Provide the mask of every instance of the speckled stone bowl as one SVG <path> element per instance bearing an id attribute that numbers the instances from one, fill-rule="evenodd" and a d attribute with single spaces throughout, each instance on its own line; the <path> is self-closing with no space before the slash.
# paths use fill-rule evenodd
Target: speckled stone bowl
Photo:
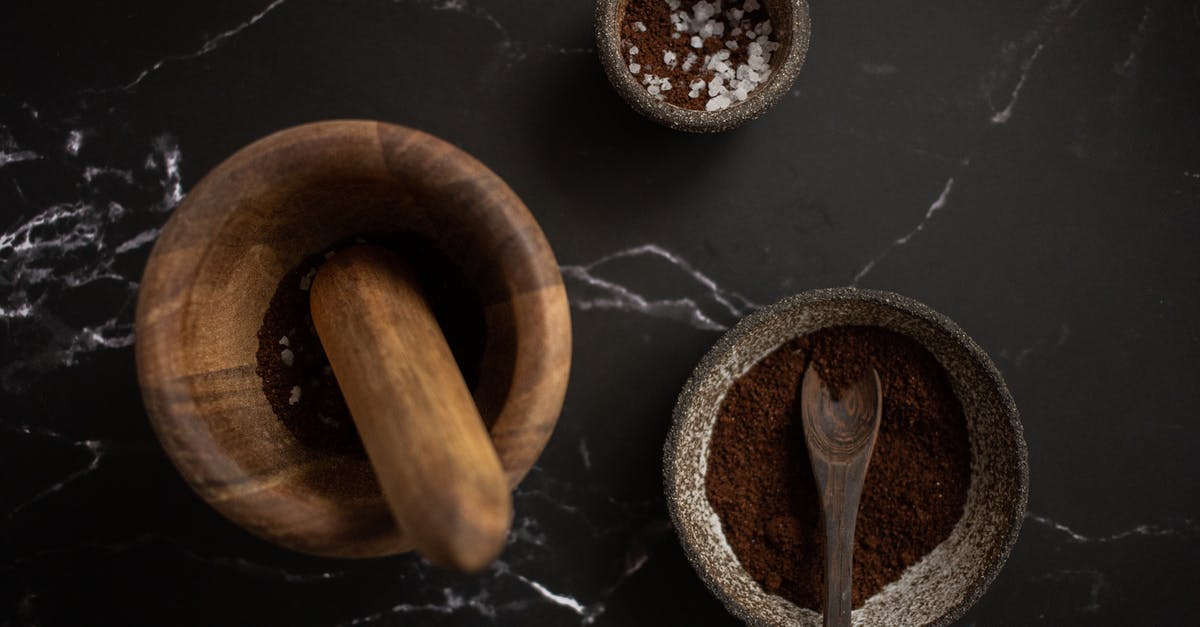
<path id="1" fill-rule="evenodd" d="M 720 339 L 699 364 L 679 397 L 665 449 L 665 483 L 670 511 L 684 550 L 705 583 L 735 616 L 753 625 L 821 625 L 820 613 L 799 607 L 778 596 L 767 593 L 744 571 L 722 532 L 720 521 L 705 496 L 708 447 L 720 404 L 732 382 L 765 356 L 790 339 L 826 327 L 842 325 L 875 325 L 904 334 L 924 345 L 945 368 L 966 415 L 973 459 L 970 487 L 962 519 L 943 543 L 851 614 L 854 626 L 946 625 L 961 616 L 980 597 L 1001 568 L 1017 538 L 1025 511 L 1028 488 L 1027 450 L 1017 408 L 998 370 L 983 350 L 952 321 L 917 301 L 891 293 L 847 288 L 805 291 L 749 315 Z"/>
<path id="2" fill-rule="evenodd" d="M 595 36 L 598 54 L 607 75 L 617 92 L 637 111 L 654 121 L 673 129 L 699 133 L 731 130 L 760 116 L 777 103 L 789 92 L 803 65 L 810 39 L 811 27 L 808 0 L 762 0 L 768 11 L 773 26 L 773 35 L 782 46 L 772 56 L 771 65 L 772 73 L 767 82 L 753 90 L 745 101 L 719 111 L 690 110 L 655 100 L 629 71 L 621 47 L 621 25 L 628 0 L 598 0 L 595 9 Z"/>

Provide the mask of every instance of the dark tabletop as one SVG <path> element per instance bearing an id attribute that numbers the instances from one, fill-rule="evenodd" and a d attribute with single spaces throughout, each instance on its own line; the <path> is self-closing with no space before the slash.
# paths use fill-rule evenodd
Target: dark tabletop
<path id="1" fill-rule="evenodd" d="M 805 289 L 849 284 L 891 290 L 920 299 L 954 319 L 995 358 L 1022 409 L 1032 468 L 1029 514 L 1009 564 L 962 625 L 1196 624 L 1199 620 L 1200 503 L 1196 373 L 1200 352 L 1200 2 L 1029 0 L 892 3 L 812 0 L 813 44 L 791 95 L 760 120 L 727 135 L 689 136 L 654 126 L 628 109 L 605 81 L 593 47 L 591 3 L 559 0 L 244 1 L 240 2 L 15 2 L 0 14 L 0 625 L 725 624 L 733 622 L 687 564 L 667 518 L 661 487 L 661 449 L 676 395 L 698 358 L 744 311 Z M 223 519 L 191 492 L 155 443 L 135 379 L 132 324 L 138 282 L 151 245 L 171 210 L 205 172 L 240 147 L 276 129 L 327 118 L 371 118 L 417 127 L 458 144 L 497 171 L 532 208 L 562 263 L 572 303 L 575 355 L 565 410 L 546 452 L 516 493 L 514 531 L 502 560 L 481 576 L 448 576 L 409 556 L 363 561 L 320 560 L 267 545 Z"/>

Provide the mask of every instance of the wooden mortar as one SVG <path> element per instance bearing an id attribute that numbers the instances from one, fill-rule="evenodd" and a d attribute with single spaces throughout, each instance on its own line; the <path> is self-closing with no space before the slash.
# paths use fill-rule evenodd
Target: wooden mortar
<path id="1" fill-rule="evenodd" d="M 522 479 L 543 449 L 561 410 L 569 370 L 571 335 L 566 297 L 557 263 L 537 223 L 511 189 L 485 166 L 452 145 L 416 130 L 372 121 L 330 121 L 290 128 L 248 145 L 211 171 L 191 192 L 168 221 L 151 254 L 140 289 L 136 325 L 139 380 L 151 422 L 168 455 L 191 486 L 226 517 L 259 536 L 292 549 L 325 556 L 354 557 L 383 556 L 417 548 L 437 563 L 465 570 L 480 569 L 500 551 L 511 516 L 511 489 Z M 371 459 L 316 450 L 300 443 L 272 412 L 256 369 L 257 334 L 268 304 L 282 278 L 308 256 L 359 235 L 403 235 L 424 238 L 455 259 L 482 303 L 486 334 L 479 381 L 470 394 L 417 287 L 399 261 L 367 246 L 340 252 L 319 269 L 312 294 L 314 321 Z"/>

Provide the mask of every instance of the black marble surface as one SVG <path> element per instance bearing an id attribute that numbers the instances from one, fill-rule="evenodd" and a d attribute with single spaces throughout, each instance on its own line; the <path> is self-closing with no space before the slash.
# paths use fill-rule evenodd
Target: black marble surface
<path id="1" fill-rule="evenodd" d="M 1200 623 L 1198 440 L 1200 337 L 1200 2 L 1040 0 L 886 3 L 812 1 L 813 46 L 792 95 L 763 119 L 723 136 L 687 136 L 656 127 L 633 114 L 607 85 L 593 51 L 590 3 L 538 0 L 17 3 L 0 8 L 0 557 L 0 625 L 731 624 L 687 564 L 666 518 L 659 457 L 675 396 L 700 354 L 746 310 L 803 289 L 850 284 L 893 290 L 924 301 L 957 320 L 998 361 L 1023 412 L 1032 465 L 1030 513 L 1009 564 L 962 625 L 1179 625 Z M 132 321 L 139 276 L 158 229 L 190 187 L 221 159 L 259 136 L 298 123 L 343 116 L 409 124 L 455 142 L 498 171 L 527 202 L 555 248 L 571 293 L 576 351 L 566 409 L 542 460 L 515 494 L 515 529 L 502 561 L 480 576 L 446 576 L 410 556 L 358 562 L 317 559 L 276 549 L 223 520 L 188 490 L 150 433 L 135 380 Z"/>

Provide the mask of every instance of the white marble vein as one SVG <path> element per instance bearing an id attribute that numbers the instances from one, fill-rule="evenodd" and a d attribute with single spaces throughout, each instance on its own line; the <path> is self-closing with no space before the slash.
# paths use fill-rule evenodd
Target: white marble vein
<path id="1" fill-rule="evenodd" d="M 1071 328 L 1068 323 L 1062 322 L 1057 335 L 1052 341 L 1041 337 L 1031 344 L 1015 351 L 1004 348 L 998 352 L 999 357 L 1010 360 L 1015 367 L 1021 367 L 1028 358 L 1036 353 L 1043 351 L 1053 351 L 1065 345 L 1071 336 Z"/>
<path id="2" fill-rule="evenodd" d="M 489 24 L 501 36 L 496 46 L 497 57 L 502 59 L 505 68 L 511 68 L 513 64 L 522 60 L 527 56 L 523 46 L 512 37 L 507 27 L 487 9 L 465 0 L 434 0 L 430 5 L 434 11 L 447 11 L 457 13 L 479 19 Z"/>
<path id="3" fill-rule="evenodd" d="M 1054 0 L 1044 9 L 1035 25 L 1024 37 L 1018 48 L 1033 47 L 1032 52 L 1017 64 L 1018 73 L 1008 96 L 1006 104 L 998 109 L 994 107 L 990 122 L 994 125 L 1004 125 L 1011 119 L 1013 111 L 1019 100 L 1025 85 L 1030 76 L 1036 62 L 1041 55 L 1052 35 L 1058 31 L 1065 19 L 1073 18 L 1086 3 L 1086 0 Z M 1006 74 L 1004 68 L 995 68 L 992 75 Z M 1008 53 L 1017 48 L 1014 44 L 1009 44 L 1004 51 Z M 991 102 L 991 89 L 986 94 Z"/>
<path id="4" fill-rule="evenodd" d="M 1143 11 L 1142 16 L 1135 30 L 1130 36 L 1129 51 L 1126 58 L 1114 67 L 1114 72 L 1123 77 L 1131 77 L 1136 73 L 1140 54 L 1147 44 L 1152 14 L 1152 5 L 1148 2 Z"/>
<path id="5" fill-rule="evenodd" d="M 1033 582 L 1043 582 L 1047 581 L 1056 582 L 1082 577 L 1089 581 L 1088 597 L 1085 603 L 1078 610 L 1085 613 L 1093 614 L 1101 610 L 1100 598 L 1101 592 L 1107 585 L 1107 580 L 1104 574 L 1100 571 L 1092 569 L 1063 569 L 1050 572 L 1033 578 Z"/>
<path id="6" fill-rule="evenodd" d="M 1034 64 L 1044 49 L 1045 42 L 1041 42 L 1035 48 L 1033 52 L 1021 65 L 1021 72 L 1017 81 L 1013 88 L 1007 103 L 1003 108 L 993 114 L 991 118 L 991 123 L 999 125 L 1006 124 L 1011 118 L 1013 110 L 1020 97 L 1022 91 Z"/>
<path id="7" fill-rule="evenodd" d="M 41 157 L 36 153 L 29 150 L 18 150 L 12 151 L 4 150 L 0 150 L 0 168 L 8 164 L 39 159 Z"/>
<path id="8" fill-rule="evenodd" d="M 21 322 L 24 326 L 12 331 L 26 333 L 29 338 L 21 358 L 0 365 L 0 385 L 13 392 L 33 378 L 57 368 L 73 366 L 82 356 L 99 350 L 129 347 L 133 342 L 132 305 L 139 280 L 127 264 L 119 264 L 123 257 L 145 248 L 157 238 L 162 218 L 153 216 L 172 210 L 183 198 L 181 166 L 183 157 L 174 138 L 166 134 L 156 137 L 139 166 L 78 164 L 70 136 L 63 149 L 66 162 L 46 161 L 41 166 L 64 180 L 66 189 L 78 189 L 78 199 L 38 208 L 26 208 L 24 217 L 0 234 L 0 283 L 8 288 L 0 298 L 0 321 Z M 75 327 L 62 322 L 56 308 L 63 294 L 104 281 L 124 288 L 125 300 L 112 302 L 113 309 Z M 134 198 L 138 204 L 128 208 L 116 199 Z M 80 257 L 90 260 L 85 264 L 79 263 Z"/>
<path id="9" fill-rule="evenodd" d="M 581 437 L 578 445 L 581 461 L 585 469 L 590 470 L 592 466 L 590 453 L 586 439 Z"/>
<path id="10" fill-rule="evenodd" d="M 133 171 L 128 169 L 113 168 L 96 166 L 85 166 L 83 173 L 83 177 L 86 182 L 90 183 L 101 177 L 113 177 L 128 184 L 133 184 L 134 180 Z"/>
<path id="11" fill-rule="evenodd" d="M 192 60 L 210 53 L 218 49 L 231 38 L 257 23 L 285 2 L 287 0 L 273 0 L 271 3 L 245 21 L 231 28 L 221 32 L 205 40 L 200 47 L 190 53 L 167 56 L 155 62 L 141 71 L 136 77 L 118 88 L 124 91 L 132 91 L 147 78 L 169 63 Z M 112 91 L 110 90 L 87 90 L 91 91 Z"/>
<path id="12" fill-rule="evenodd" d="M 65 151 L 72 156 L 77 156 L 82 148 L 84 136 L 82 130 L 71 130 L 68 134 L 64 147 Z"/>
<path id="13" fill-rule="evenodd" d="M 609 310 L 635 313 L 684 323 L 696 329 L 711 331 L 724 331 L 729 323 L 718 321 L 718 317 L 734 321 L 760 306 L 740 294 L 722 288 L 710 277 L 679 256 L 656 244 L 643 244 L 607 255 L 587 264 L 562 266 L 561 270 L 569 290 L 578 292 L 585 288 L 598 295 L 590 296 L 571 296 L 571 305 L 581 310 Z M 665 262 L 683 272 L 692 284 L 703 292 L 706 304 L 690 297 L 658 298 L 642 294 L 613 280 L 601 276 L 602 268 L 615 261 L 625 259 L 642 259 L 648 262 Z"/>
<path id="14" fill-rule="evenodd" d="M 10 164 L 15 163 L 40 159 L 40 155 L 34 151 L 20 147 L 4 125 L 0 124 L 0 168 Z"/>
<path id="15" fill-rule="evenodd" d="M 99 468 L 101 461 L 107 451 L 105 443 L 99 440 L 82 440 L 71 443 L 73 446 L 86 449 L 90 455 L 89 461 L 83 466 L 44 488 L 31 497 L 12 508 L 7 514 L 7 519 L 11 521 L 23 511 L 43 500 L 61 491 L 78 480 L 90 474 Z M 26 433 L 30 432 L 26 426 Z"/>
<path id="16" fill-rule="evenodd" d="M 866 262 L 855 275 L 851 282 L 851 286 L 857 286 L 860 280 L 865 276 L 896 247 L 905 245 L 916 235 L 923 230 L 932 218 L 945 207 L 955 184 L 955 177 L 950 177 L 944 184 L 938 197 L 930 204 L 921 220 L 915 227 L 905 234 L 895 239 L 877 255 Z"/>
<path id="17" fill-rule="evenodd" d="M 1064 524 L 1043 516 L 1030 512 L 1026 514 L 1026 519 L 1039 523 L 1065 536 L 1069 543 L 1088 544 L 1105 544 L 1133 538 L 1160 538 L 1164 537 L 1189 538 L 1195 535 L 1199 529 L 1192 519 L 1182 519 L 1176 524 L 1168 526 L 1157 524 L 1141 524 L 1131 528 L 1105 535 L 1088 535 L 1080 532 Z"/>
<path id="18" fill-rule="evenodd" d="M 1003 107 L 998 109 L 991 105 L 990 128 L 1006 125 L 1011 119 L 1015 108 L 1020 99 L 1026 83 L 1051 36 L 1060 28 L 1065 15 L 1073 18 L 1087 1 L 1055 0 L 1042 13 L 1033 29 L 1025 35 L 1022 47 L 1032 46 L 1032 51 L 1017 63 L 1017 76 Z M 923 216 L 912 229 L 888 243 L 881 251 L 866 261 L 854 275 L 850 285 L 855 286 L 896 248 L 908 244 L 916 235 L 924 230 L 935 215 L 947 207 L 956 182 L 969 168 L 979 139 L 977 138 L 960 161 L 958 169 L 943 183 L 940 193 L 928 206 Z M 1001 65 L 993 69 L 984 79 L 985 87 L 984 94 L 988 102 L 992 101 L 991 94 L 995 76 L 1005 74 L 1012 61 L 1002 60 Z M 1002 58 L 1009 56 L 1016 46 L 1008 44 L 1003 51 Z"/>

